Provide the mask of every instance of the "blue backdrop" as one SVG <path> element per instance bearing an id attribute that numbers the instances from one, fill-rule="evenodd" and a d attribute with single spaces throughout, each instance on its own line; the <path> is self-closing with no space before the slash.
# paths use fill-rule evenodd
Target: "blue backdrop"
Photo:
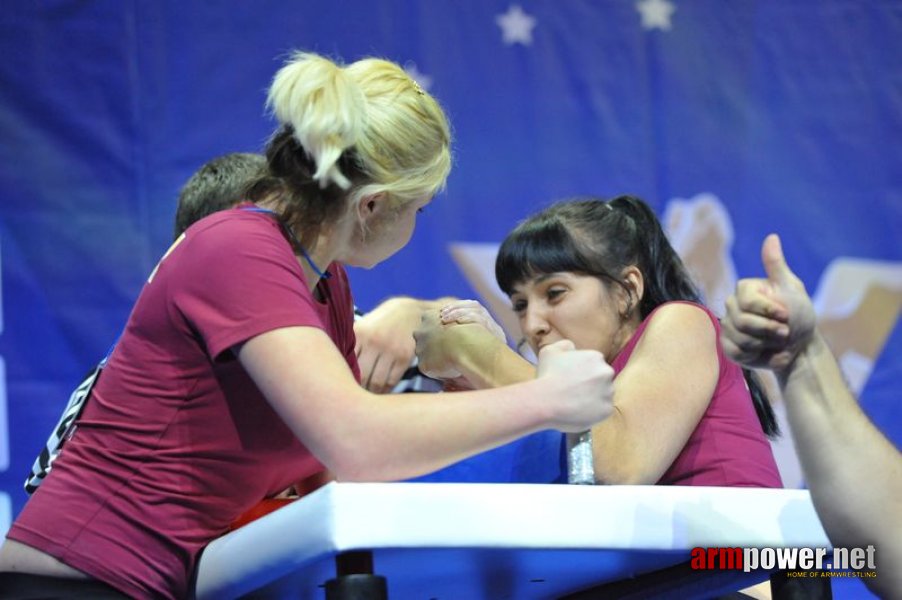
<path id="1" fill-rule="evenodd" d="M 651 202 L 716 307 L 737 276 L 760 275 L 759 245 L 768 232 L 781 232 L 789 262 L 816 296 L 820 318 L 865 409 L 896 444 L 902 443 L 902 419 L 894 408 L 902 375 L 902 334 L 897 326 L 902 289 L 902 2 L 886 0 L 555 0 L 309 1 L 257 0 L 253 2 L 104 0 L 20 2 L 4 0 L 0 12 L 0 243 L 0 493 L 0 532 L 25 501 L 21 482 L 73 386 L 114 340 L 141 285 L 170 240 L 177 189 L 203 161 L 229 151 L 259 151 L 274 125 L 262 110 L 267 84 L 290 49 L 307 49 L 350 61 L 372 54 L 400 62 L 447 107 L 455 138 L 455 163 L 446 192 L 428 208 L 409 247 L 372 271 L 351 271 L 356 300 L 365 309 L 392 295 L 481 297 L 510 326 L 486 272 L 494 247 L 515 222 L 554 199 L 581 194 L 636 194 Z M 503 451 L 473 467 L 472 477 L 492 479 L 494 467 L 508 468 L 511 454 Z M 789 485 L 802 483 L 784 437 L 780 464 Z"/>

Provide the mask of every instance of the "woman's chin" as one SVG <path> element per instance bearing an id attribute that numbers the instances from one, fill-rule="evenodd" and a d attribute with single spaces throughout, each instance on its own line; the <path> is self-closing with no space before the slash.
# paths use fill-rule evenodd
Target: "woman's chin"
<path id="1" fill-rule="evenodd" d="M 359 257 L 355 257 L 348 260 L 342 261 L 343 265 L 356 268 L 367 269 L 367 270 L 371 269 L 382 262 L 382 260 L 377 260 L 367 259 Z"/>
<path id="2" fill-rule="evenodd" d="M 364 256 L 351 256 L 348 260 L 342 261 L 344 265 L 365 269 L 371 269 L 389 259 L 397 253 L 397 250 L 386 255 L 384 254 L 377 256 L 370 255 Z"/>

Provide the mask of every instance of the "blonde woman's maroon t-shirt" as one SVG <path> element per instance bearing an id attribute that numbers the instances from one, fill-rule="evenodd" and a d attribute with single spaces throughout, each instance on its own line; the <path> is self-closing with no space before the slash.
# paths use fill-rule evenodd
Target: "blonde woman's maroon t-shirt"
<path id="1" fill-rule="evenodd" d="M 713 395 L 705 412 L 686 444 L 672 464 L 657 483 L 663 485 L 719 486 L 781 488 L 782 483 L 770 444 L 763 431 L 741 369 L 724 355 L 719 339 L 721 327 L 718 319 L 705 307 L 698 304 L 685 302 L 705 311 L 717 332 L 717 356 L 719 364 L 719 375 Z M 638 342 L 659 308 L 671 303 L 664 303 L 646 317 L 611 365 L 615 372 L 615 379 L 627 364 Z M 660 402 L 673 402 L 673 398 L 661 398 Z M 685 340 L 689 345 L 693 340 Z"/>
<path id="2" fill-rule="evenodd" d="M 35 547 L 133 597 L 188 598 L 190 581 L 199 553 L 207 543 L 227 531 L 232 520 L 255 504 L 324 468 L 272 410 L 237 360 L 231 348 L 259 334 L 281 327 L 308 326 L 322 329 L 330 336 L 359 380 L 354 348 L 353 306 L 346 274 L 339 264 L 330 265 L 331 278 L 319 281 L 320 302 L 308 290 L 302 269 L 280 225 L 269 215 L 235 208 L 207 218 L 192 226 L 164 257 L 142 290 L 124 331 L 89 400 L 72 438 L 67 442 L 50 475 L 26 505 L 9 532 L 10 538 Z M 310 356 L 297 368 L 315 370 L 318 356 Z"/>

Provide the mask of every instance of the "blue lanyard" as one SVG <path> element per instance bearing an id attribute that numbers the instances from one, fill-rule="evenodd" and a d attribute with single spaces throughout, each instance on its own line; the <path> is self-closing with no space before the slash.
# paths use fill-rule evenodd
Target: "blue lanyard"
<path id="1" fill-rule="evenodd" d="M 282 223 L 277 212 L 270 209 L 254 206 L 246 206 L 239 209 L 251 212 L 269 214 L 275 216 L 290 237 L 292 242 L 300 251 L 305 260 L 318 277 L 325 279 L 331 278 L 331 272 L 321 270 L 314 262 L 307 252 L 303 245 L 299 241 L 289 227 Z"/>

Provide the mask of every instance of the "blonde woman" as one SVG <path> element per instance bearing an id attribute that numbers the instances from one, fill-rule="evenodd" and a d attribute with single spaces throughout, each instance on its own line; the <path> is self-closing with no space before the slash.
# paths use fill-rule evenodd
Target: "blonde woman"
<path id="1" fill-rule="evenodd" d="M 75 431 L 46 480 L 13 525 L 0 555 L 0 591 L 7 597 L 63 596 L 80 593 L 91 597 L 184 598 L 191 595 L 189 582 L 200 551 L 249 506 L 327 468 L 340 480 L 394 480 L 418 476 L 540 429 L 582 430 L 605 418 L 611 410 L 611 369 L 597 352 L 575 351 L 564 342 L 542 353 L 537 378 L 512 387 L 462 394 L 375 395 L 360 387 L 352 324 L 352 302 L 344 265 L 372 267 L 398 251 L 411 238 L 418 213 L 443 187 L 451 165 L 449 125 L 438 103 L 392 62 L 367 58 L 344 67 L 318 55 L 299 53 L 276 74 L 267 100 L 280 124 L 267 147 L 268 172 L 251 186 L 247 203 L 200 220 L 175 242 L 150 276 Z"/>

